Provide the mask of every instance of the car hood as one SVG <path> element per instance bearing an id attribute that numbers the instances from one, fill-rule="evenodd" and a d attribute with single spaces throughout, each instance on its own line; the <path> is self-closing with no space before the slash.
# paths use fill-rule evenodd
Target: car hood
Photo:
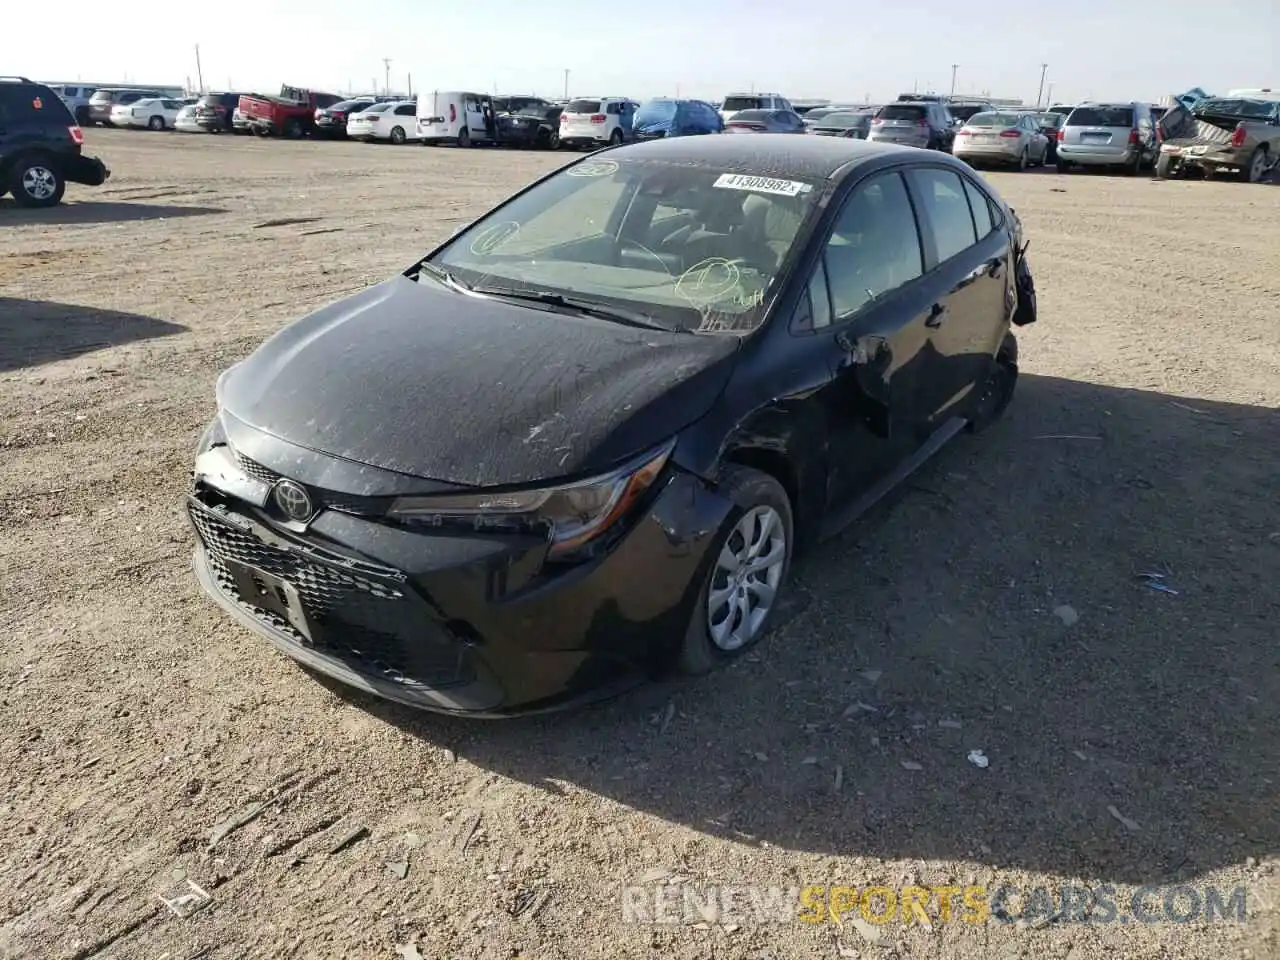
<path id="1" fill-rule="evenodd" d="M 397 277 L 323 308 L 281 330 L 223 377 L 219 390 L 222 408 L 240 421 L 285 441 L 350 461 L 446 483 L 481 486 L 527 483 L 600 471 L 673 435 L 708 411 L 727 381 L 739 341 L 736 337 L 645 330 L 455 292 L 431 282 Z"/>

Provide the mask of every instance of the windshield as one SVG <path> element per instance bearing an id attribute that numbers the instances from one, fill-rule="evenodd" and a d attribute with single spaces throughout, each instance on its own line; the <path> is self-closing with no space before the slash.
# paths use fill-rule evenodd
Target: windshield
<path id="1" fill-rule="evenodd" d="M 603 158 L 575 163 L 471 226 L 429 260 L 478 292 L 559 295 L 645 316 L 649 322 L 674 330 L 747 334 L 759 326 L 772 295 L 774 282 L 820 193 L 810 181 L 734 174 L 710 166 Z"/>
<path id="2" fill-rule="evenodd" d="M 601 101 L 588 99 L 576 99 L 571 101 L 565 108 L 565 113 L 576 114 L 595 114 L 601 112 Z"/>
<path id="3" fill-rule="evenodd" d="M 723 101 L 722 110 L 727 112 L 761 108 L 761 98 L 753 96 L 739 96 L 735 97 L 728 97 Z"/>
<path id="4" fill-rule="evenodd" d="M 1134 118 L 1133 109 L 1129 107 L 1116 107 L 1101 106 L 1097 107 L 1078 107 L 1071 112 L 1067 122 L 1069 126 L 1123 127 L 1128 128 L 1132 127 Z"/>
<path id="5" fill-rule="evenodd" d="M 988 112 L 976 114 L 969 118 L 966 125 L 972 127 L 999 127 L 1003 128 L 1016 126 L 1019 118 L 1014 114 Z"/>
<path id="6" fill-rule="evenodd" d="M 926 117 L 928 109 L 922 105 L 896 104 L 882 107 L 878 114 L 881 119 L 894 120 L 904 120 L 917 121 Z"/>
<path id="7" fill-rule="evenodd" d="M 870 118 L 870 114 L 862 113 L 854 113 L 837 112 L 828 114 L 821 118 L 819 126 L 830 127 L 848 128 L 867 125 Z"/>
<path id="8" fill-rule="evenodd" d="M 658 125 L 670 122 L 676 115 L 678 107 L 676 101 L 668 100 L 654 100 L 646 103 L 637 111 L 634 121 L 636 126 L 649 124 Z"/>

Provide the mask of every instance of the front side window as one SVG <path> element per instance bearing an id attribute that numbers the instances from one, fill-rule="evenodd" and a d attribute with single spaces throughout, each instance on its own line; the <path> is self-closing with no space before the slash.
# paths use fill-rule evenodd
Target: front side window
<path id="1" fill-rule="evenodd" d="M 877 174 L 856 187 L 840 214 L 824 251 L 827 283 L 830 289 L 832 311 L 837 318 L 846 318 L 870 302 L 888 294 L 922 275 L 923 271 L 922 249 L 914 211 L 902 177 L 898 172 Z"/>
<path id="2" fill-rule="evenodd" d="M 961 178 L 956 172 L 935 168 L 921 168 L 912 172 L 919 187 L 925 214 L 931 223 L 938 249 L 937 254 L 939 262 L 945 261 L 976 243 L 974 222 Z"/>
<path id="3" fill-rule="evenodd" d="M 640 314 L 662 327 L 703 332 L 750 333 L 763 321 L 775 281 L 815 205 L 819 190 L 806 180 L 740 174 L 713 167 L 603 158 L 572 165 L 471 226 L 433 256 L 431 262 L 480 292 L 555 295 L 589 300 Z"/>

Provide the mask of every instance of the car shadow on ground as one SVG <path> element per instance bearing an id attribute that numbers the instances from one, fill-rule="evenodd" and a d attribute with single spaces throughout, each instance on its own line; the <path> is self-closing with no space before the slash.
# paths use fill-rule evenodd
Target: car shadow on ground
<path id="1" fill-rule="evenodd" d="M 1273 410 L 1024 375 L 1008 417 L 981 436 L 963 436 L 911 480 L 905 493 L 802 560 L 792 581 L 803 608 L 743 662 L 703 679 L 647 686 L 596 709 L 506 722 L 470 722 L 421 714 L 344 690 L 342 696 L 425 741 L 447 747 L 482 769 L 557 793 L 569 785 L 712 836 L 818 854 L 963 861 L 1126 883 L 1167 883 L 1280 850 L 1280 823 L 1274 804 L 1280 767 L 1280 684 L 1276 638 L 1280 534 L 1274 508 L 1280 465 L 1280 416 Z M 985 768 L 968 758 L 981 749 Z"/>
<path id="2" fill-rule="evenodd" d="M 142 221 L 218 214 L 228 212 L 219 207 L 184 206 L 119 202 L 68 202 L 49 208 L 26 208 L 16 205 L 11 198 L 0 199 L 0 227 L 11 226 L 72 224 L 91 224 Z"/>
<path id="3" fill-rule="evenodd" d="M 70 304 L 0 297 L 0 373 L 75 357 L 101 349 L 184 332 L 187 328 L 170 322 L 140 315 Z"/>

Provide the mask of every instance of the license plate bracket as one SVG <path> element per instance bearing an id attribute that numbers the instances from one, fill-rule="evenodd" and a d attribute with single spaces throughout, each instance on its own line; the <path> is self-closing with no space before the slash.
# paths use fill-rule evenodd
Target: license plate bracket
<path id="1" fill-rule="evenodd" d="M 227 560 L 226 565 L 240 599 L 250 605 L 284 618 L 309 642 L 314 638 L 314 626 L 307 614 L 297 589 L 288 581 L 249 565 Z"/>

